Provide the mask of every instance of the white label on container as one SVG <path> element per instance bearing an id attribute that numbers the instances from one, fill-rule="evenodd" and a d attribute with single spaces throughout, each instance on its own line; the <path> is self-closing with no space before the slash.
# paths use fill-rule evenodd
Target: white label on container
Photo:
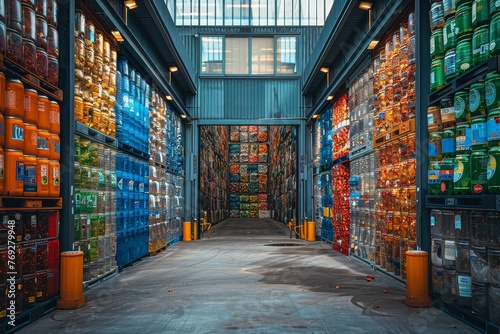
<path id="1" fill-rule="evenodd" d="M 455 261 L 456 257 L 456 250 L 455 241 L 453 240 L 445 240 L 445 249 L 444 256 L 445 260 Z"/>
<path id="2" fill-rule="evenodd" d="M 435 218 L 436 217 L 432 216 L 430 218 L 430 224 L 431 226 L 435 226 Z"/>
<path id="3" fill-rule="evenodd" d="M 428 114 L 427 119 L 428 117 L 428 125 L 430 125 L 434 124 L 434 115 L 432 114 Z"/>
<path id="4" fill-rule="evenodd" d="M 455 215 L 455 229 L 457 230 L 461 230 L 461 216 L 459 215 Z"/>
<path id="5" fill-rule="evenodd" d="M 458 288 L 459 296 L 462 297 L 472 297 L 472 280 L 471 276 L 465 276 L 459 275 L 457 276 Z"/>
<path id="6" fill-rule="evenodd" d="M 8 90 L 7 92 L 6 90 L 5 106 L 11 108 L 15 108 L 16 106 L 16 92 L 14 91 Z"/>

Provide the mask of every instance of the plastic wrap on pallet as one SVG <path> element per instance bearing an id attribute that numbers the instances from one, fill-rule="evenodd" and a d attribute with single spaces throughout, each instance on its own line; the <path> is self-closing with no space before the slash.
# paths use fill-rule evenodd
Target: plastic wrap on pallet
<path id="1" fill-rule="evenodd" d="M 240 211 L 250 210 L 250 204 L 248 203 L 240 203 Z"/>
<path id="2" fill-rule="evenodd" d="M 246 153 L 246 154 L 250 153 L 250 145 L 248 144 L 240 144 L 240 153 Z"/>
<path id="3" fill-rule="evenodd" d="M 252 164 L 250 165 L 248 165 L 247 168 L 248 168 L 247 172 L 250 174 L 258 173 L 258 165 Z"/>
<path id="4" fill-rule="evenodd" d="M 250 201 L 250 196 L 248 195 L 240 195 L 240 202 L 245 203 L 249 203 Z"/>
<path id="5" fill-rule="evenodd" d="M 230 173 L 233 174 L 239 174 L 240 172 L 240 165 L 235 164 L 231 164 L 233 165 L 230 165 Z"/>
<path id="6" fill-rule="evenodd" d="M 259 194 L 258 197 L 260 203 L 267 203 L 267 194 Z"/>
<path id="7" fill-rule="evenodd" d="M 259 126 L 253 125 L 251 126 L 249 126 L 248 129 L 249 132 L 258 132 L 259 130 Z"/>
<path id="8" fill-rule="evenodd" d="M 248 192 L 251 193 L 258 193 L 259 191 L 259 183 L 257 182 L 250 182 L 249 184 L 249 188 Z"/>
<path id="9" fill-rule="evenodd" d="M 258 203 L 258 195 L 250 195 L 249 198 L 250 203 Z"/>
<path id="10" fill-rule="evenodd" d="M 239 182 L 240 180 L 240 174 L 230 174 L 230 182 Z"/>
<path id="11" fill-rule="evenodd" d="M 249 193 L 250 190 L 249 183 L 241 183 L 240 186 L 240 192 L 243 193 Z"/>
<path id="12" fill-rule="evenodd" d="M 261 174 L 267 174 L 268 172 L 268 166 L 264 164 L 259 164 L 258 167 L 258 173 Z"/>
<path id="13" fill-rule="evenodd" d="M 230 162 L 233 163 L 239 163 L 240 161 L 240 154 L 230 154 L 229 157 Z"/>
<path id="14" fill-rule="evenodd" d="M 231 154 L 235 154 L 240 153 L 240 145 L 238 144 L 230 144 L 229 147 L 229 153 Z"/>
<path id="15" fill-rule="evenodd" d="M 240 202 L 230 202 L 230 210 L 239 210 L 240 208 Z"/>
<path id="16" fill-rule="evenodd" d="M 248 162 L 252 163 L 256 163 L 260 161 L 259 160 L 258 154 L 249 154 L 248 158 Z"/>
<path id="17" fill-rule="evenodd" d="M 247 142 L 248 142 L 248 132 L 240 132 L 240 142 L 244 143 Z"/>
<path id="18" fill-rule="evenodd" d="M 240 190 L 240 183 L 235 182 L 231 182 L 230 185 L 230 192 L 234 193 L 238 193 Z"/>
<path id="19" fill-rule="evenodd" d="M 250 182 L 250 174 L 240 174 L 240 181 L 246 183 Z"/>
<path id="20" fill-rule="evenodd" d="M 240 172 L 243 176 L 243 174 L 247 174 L 248 172 L 248 165 L 240 165 Z"/>
<path id="21" fill-rule="evenodd" d="M 249 142 L 257 142 L 258 140 L 258 133 L 256 132 L 249 132 L 248 138 Z"/>
<path id="22" fill-rule="evenodd" d="M 267 210 L 259 210 L 259 218 L 270 218 L 271 216 L 271 212 Z"/>
<path id="23" fill-rule="evenodd" d="M 230 202 L 236 202 L 240 201 L 240 195 L 236 194 L 232 194 L 228 195 L 230 196 L 229 198 Z"/>
<path id="24" fill-rule="evenodd" d="M 239 209 L 237 210 L 230 210 L 230 217 L 233 218 L 238 218 L 240 217 L 240 213 Z"/>
<path id="25" fill-rule="evenodd" d="M 244 153 L 240 154 L 240 161 L 241 163 L 245 163 L 249 162 L 249 155 L 247 154 L 242 154 Z"/>
<path id="26" fill-rule="evenodd" d="M 250 182 L 258 182 L 259 179 L 259 175 L 257 174 L 250 174 Z"/>

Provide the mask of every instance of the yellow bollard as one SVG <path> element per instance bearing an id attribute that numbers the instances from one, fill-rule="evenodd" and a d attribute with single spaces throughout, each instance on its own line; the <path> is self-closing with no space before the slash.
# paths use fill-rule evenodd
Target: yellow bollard
<path id="1" fill-rule="evenodd" d="M 307 241 L 316 241 L 316 222 L 312 221 L 308 221 L 310 222 L 307 222 Z"/>
<path id="2" fill-rule="evenodd" d="M 307 240 L 307 232 L 308 234 L 307 225 L 307 219 L 303 218 L 305 219 L 302 219 L 302 232 L 301 230 L 302 234 L 301 237 L 303 240 Z"/>
<path id="3" fill-rule="evenodd" d="M 81 251 L 67 251 L 61 253 L 60 282 L 60 297 L 57 301 L 57 309 L 75 309 L 85 305 L 85 297 L 83 294 L 83 257 L 84 253 Z"/>
<path id="4" fill-rule="evenodd" d="M 192 234 L 193 238 L 191 239 L 195 240 L 198 240 L 198 222 L 196 219 L 193 223 L 193 236 Z"/>
<path id="5" fill-rule="evenodd" d="M 428 253 L 424 251 L 411 250 L 406 252 L 407 287 L 406 304 L 411 307 L 430 307 L 431 303 L 431 299 L 429 295 L 428 270 Z"/>
<path id="6" fill-rule="evenodd" d="M 189 222 L 183 222 L 183 241 L 191 241 L 191 222 L 187 221 Z"/>

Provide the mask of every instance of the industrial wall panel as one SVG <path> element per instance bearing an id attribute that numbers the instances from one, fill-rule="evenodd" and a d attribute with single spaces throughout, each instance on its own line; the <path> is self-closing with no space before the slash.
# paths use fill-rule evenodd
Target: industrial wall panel
<path id="1" fill-rule="evenodd" d="M 201 79 L 199 85 L 199 95 L 197 113 L 197 117 L 201 119 L 258 119 L 281 118 L 302 118 L 303 114 L 300 107 L 300 84 L 298 79 L 289 80 L 251 79 L 229 79 Z"/>

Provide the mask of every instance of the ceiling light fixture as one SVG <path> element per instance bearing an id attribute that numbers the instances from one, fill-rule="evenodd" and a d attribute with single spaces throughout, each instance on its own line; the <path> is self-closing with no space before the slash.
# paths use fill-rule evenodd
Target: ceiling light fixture
<path id="1" fill-rule="evenodd" d="M 371 50 L 373 49 L 378 45 L 379 41 L 377 40 L 372 40 L 368 46 L 368 49 Z"/>
<path id="2" fill-rule="evenodd" d="M 326 100 L 329 101 L 333 99 L 335 97 L 333 95 L 329 95 L 329 97 L 328 95 Z"/>
<path id="3" fill-rule="evenodd" d="M 181 114 L 181 118 L 185 119 L 188 117 L 184 114 Z"/>
<path id="4" fill-rule="evenodd" d="M 318 114 L 314 114 L 312 117 L 313 119 L 317 119 L 319 117 Z"/>
<path id="5" fill-rule="evenodd" d="M 118 30 L 112 30 L 111 33 L 118 42 L 123 42 L 124 40 L 124 39 L 121 34 Z"/>
<path id="6" fill-rule="evenodd" d="M 170 65 L 169 70 L 172 72 L 176 72 L 178 71 L 178 67 L 175 65 L 171 66 Z"/>
<path id="7" fill-rule="evenodd" d="M 322 67 L 321 66 L 320 71 L 324 73 L 328 73 L 329 72 L 329 68 L 327 67 Z"/>
<path id="8" fill-rule="evenodd" d="M 372 3 L 370 2 L 361 1 L 359 5 L 359 8 L 365 10 L 370 10 L 372 6 Z"/>
<path id="9" fill-rule="evenodd" d="M 137 4 L 135 0 L 124 0 L 124 5 L 129 9 L 133 9 L 137 8 Z"/>
<path id="10" fill-rule="evenodd" d="M 172 101 L 173 99 L 171 95 L 166 95 L 166 99 L 169 101 Z"/>

